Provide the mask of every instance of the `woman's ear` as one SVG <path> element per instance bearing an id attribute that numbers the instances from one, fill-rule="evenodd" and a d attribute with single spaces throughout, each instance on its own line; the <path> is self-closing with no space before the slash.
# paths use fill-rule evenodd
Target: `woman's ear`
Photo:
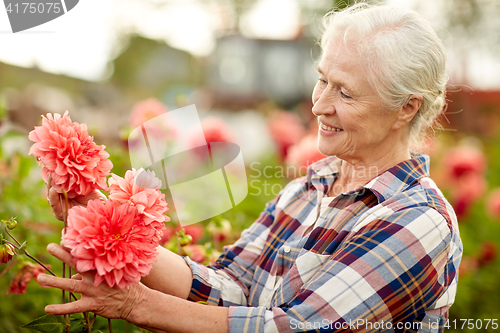
<path id="1" fill-rule="evenodd" d="M 394 128 L 397 129 L 402 127 L 408 124 L 419 110 L 421 106 L 424 98 L 420 95 L 412 94 L 408 99 L 404 106 L 400 109 L 396 120 L 394 124 Z"/>

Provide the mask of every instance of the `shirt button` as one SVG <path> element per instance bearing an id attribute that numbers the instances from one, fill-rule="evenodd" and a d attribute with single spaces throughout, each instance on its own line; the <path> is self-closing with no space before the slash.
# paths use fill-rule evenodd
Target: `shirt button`
<path id="1" fill-rule="evenodd" d="M 284 251 L 285 253 L 289 253 L 291 250 L 290 246 L 286 245 L 285 247 L 284 245 Z"/>

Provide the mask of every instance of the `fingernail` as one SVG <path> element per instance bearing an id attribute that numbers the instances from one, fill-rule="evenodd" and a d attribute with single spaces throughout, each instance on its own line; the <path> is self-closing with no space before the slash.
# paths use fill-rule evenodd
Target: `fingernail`
<path id="1" fill-rule="evenodd" d="M 46 306 L 44 310 L 45 310 L 46 313 L 48 313 L 52 311 L 53 309 L 53 307 L 49 305 L 47 306 Z"/>
<path id="2" fill-rule="evenodd" d="M 46 283 L 47 281 L 48 280 L 46 275 L 42 275 L 42 274 L 38 276 L 37 281 L 38 282 L 42 284 Z"/>
<path id="3" fill-rule="evenodd" d="M 55 249 L 55 244 L 53 243 L 51 243 L 47 245 L 47 250 L 49 253 L 53 250 Z"/>

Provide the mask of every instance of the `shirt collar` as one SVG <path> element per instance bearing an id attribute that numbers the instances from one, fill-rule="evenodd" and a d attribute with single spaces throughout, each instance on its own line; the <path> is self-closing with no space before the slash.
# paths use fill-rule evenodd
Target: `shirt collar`
<path id="1" fill-rule="evenodd" d="M 416 153 L 412 153 L 412 158 L 402 162 L 390 168 L 374 178 L 361 188 L 370 190 L 377 198 L 380 203 L 393 196 L 404 191 L 419 179 L 429 176 L 429 166 L 430 160 L 427 155 Z M 308 168 L 307 177 L 307 183 L 326 194 L 336 179 L 340 170 L 341 160 L 335 156 L 331 156 L 321 160 L 313 164 Z"/>

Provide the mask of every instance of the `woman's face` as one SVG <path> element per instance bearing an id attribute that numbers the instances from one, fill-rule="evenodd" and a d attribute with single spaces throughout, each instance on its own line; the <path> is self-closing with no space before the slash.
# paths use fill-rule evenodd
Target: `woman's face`
<path id="1" fill-rule="evenodd" d="M 368 75 L 354 48 L 347 46 L 341 41 L 333 39 L 327 45 L 318 67 L 319 79 L 313 91 L 313 114 L 317 116 L 319 121 L 318 148 L 324 155 L 334 155 L 349 162 L 368 161 L 374 158 L 383 158 L 393 149 L 399 138 L 393 128 L 398 113 L 385 108 L 382 100 L 368 82 Z"/>

